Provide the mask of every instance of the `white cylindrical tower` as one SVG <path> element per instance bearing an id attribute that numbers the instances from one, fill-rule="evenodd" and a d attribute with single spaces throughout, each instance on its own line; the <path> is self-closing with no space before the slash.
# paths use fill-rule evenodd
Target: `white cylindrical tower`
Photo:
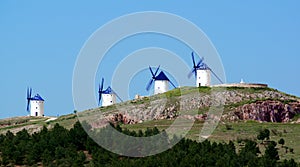
<path id="1" fill-rule="evenodd" d="M 167 76 L 165 75 L 163 71 L 161 71 L 158 76 L 155 77 L 154 86 L 154 94 L 157 94 L 167 92 L 169 89 L 169 80 Z"/>
<path id="2" fill-rule="evenodd" d="M 44 100 L 38 93 L 37 95 L 32 98 L 31 97 L 30 104 L 30 116 L 44 116 Z"/>
<path id="3" fill-rule="evenodd" d="M 203 86 L 210 86 L 211 84 L 211 74 L 209 69 L 197 69 L 196 73 L 197 72 L 196 86 L 198 87 Z"/>
<path id="4" fill-rule="evenodd" d="M 157 94 L 167 92 L 169 89 L 169 81 L 167 80 L 156 80 L 154 83 L 154 94 Z"/>
<path id="5" fill-rule="evenodd" d="M 112 105 L 116 103 L 116 95 L 115 94 L 111 92 L 112 93 L 107 93 L 109 94 L 103 93 L 102 96 L 102 106 L 107 106 Z"/>

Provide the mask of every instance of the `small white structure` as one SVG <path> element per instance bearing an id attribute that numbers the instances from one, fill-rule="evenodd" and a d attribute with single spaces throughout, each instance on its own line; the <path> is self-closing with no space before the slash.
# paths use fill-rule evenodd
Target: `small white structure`
<path id="1" fill-rule="evenodd" d="M 38 94 L 34 96 L 35 97 L 30 98 L 30 116 L 44 116 L 44 99 Z"/>
<path id="2" fill-rule="evenodd" d="M 166 92 L 169 90 L 169 82 L 166 80 L 157 80 L 156 82 L 155 80 L 154 87 L 154 94 L 158 94 Z"/>
<path id="3" fill-rule="evenodd" d="M 116 99 L 117 98 L 122 102 L 123 102 L 122 100 L 113 89 L 109 86 L 108 87 L 106 90 L 103 90 L 104 83 L 104 79 L 103 77 L 100 85 L 99 83 L 99 88 L 98 92 L 99 96 L 98 105 L 100 105 L 101 98 L 102 100 L 102 105 L 100 106 L 106 107 L 104 106 L 109 106 L 115 104 L 117 102 Z"/>
<path id="4" fill-rule="evenodd" d="M 143 99 L 145 97 L 138 94 L 136 94 L 134 99 L 137 100 Z"/>
<path id="5" fill-rule="evenodd" d="M 211 73 L 209 69 L 207 68 L 198 68 L 196 71 L 196 87 L 206 86 L 210 86 L 211 84 Z"/>
<path id="6" fill-rule="evenodd" d="M 223 82 L 211 68 L 205 63 L 204 62 L 204 58 L 200 59 L 198 63 L 196 64 L 195 58 L 194 56 L 194 52 L 191 53 L 193 63 L 193 67 L 191 72 L 188 75 L 189 79 L 192 75 L 193 74 L 195 74 L 196 82 L 196 87 L 207 86 L 211 86 L 211 72 L 219 81 L 219 82 L 223 84 Z"/>
<path id="7" fill-rule="evenodd" d="M 166 92 L 169 90 L 169 80 L 167 76 L 165 75 L 163 71 L 161 71 L 158 76 L 155 77 L 154 86 L 154 94 L 158 94 Z"/>
<path id="8" fill-rule="evenodd" d="M 160 65 L 156 70 L 154 74 L 153 72 L 150 66 L 149 65 L 149 69 L 152 75 L 152 77 L 147 85 L 146 90 L 149 91 L 151 86 L 153 83 L 154 80 L 154 95 L 157 94 L 163 93 L 169 91 L 169 84 L 170 82 L 175 89 L 176 87 L 169 79 L 162 70 L 158 75 L 155 74 L 157 74 L 160 67 Z"/>
<path id="9" fill-rule="evenodd" d="M 106 106 L 112 105 L 116 103 L 116 94 L 112 91 L 111 87 L 109 87 L 104 91 L 102 93 L 102 105 L 103 107 Z"/>

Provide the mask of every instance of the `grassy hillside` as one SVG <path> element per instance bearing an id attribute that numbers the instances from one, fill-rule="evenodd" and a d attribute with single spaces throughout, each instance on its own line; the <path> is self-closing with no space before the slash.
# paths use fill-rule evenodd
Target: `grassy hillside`
<path id="1" fill-rule="evenodd" d="M 261 123 L 253 121 L 247 121 L 243 122 L 227 123 L 222 122 L 219 124 L 213 133 L 208 139 L 209 141 L 224 142 L 234 141 L 235 145 L 238 146 L 239 144 L 238 142 L 244 139 L 249 139 L 254 140 L 259 142 L 256 137 L 260 130 L 265 129 L 269 129 L 271 132 L 270 136 L 270 140 L 277 141 L 282 138 L 285 140 L 285 146 L 289 147 L 294 149 L 294 153 L 285 153 L 285 149 L 278 145 L 276 146 L 279 150 L 279 154 L 282 159 L 288 159 L 292 158 L 296 160 L 294 161 L 300 162 L 300 124 L 296 124 L 284 123 L 286 124 L 278 123 Z M 145 131 L 148 128 L 152 127 L 156 127 L 160 130 L 166 129 L 174 122 L 171 120 L 157 120 L 153 121 L 149 121 L 142 124 L 126 125 L 121 126 L 130 130 L 137 130 L 135 131 L 141 130 Z M 203 122 L 196 121 L 192 128 L 185 137 L 193 140 L 198 140 L 201 129 L 203 125 Z M 264 151 L 264 147 L 265 146 L 261 145 L 260 149 Z M 184 126 L 180 127 L 184 129 Z"/>
<path id="2" fill-rule="evenodd" d="M 38 132 L 39 131 L 45 126 L 49 128 L 53 127 L 56 123 L 58 123 L 68 129 L 70 129 L 75 123 L 78 120 L 76 115 L 74 114 L 68 114 L 70 115 L 65 115 L 57 118 L 53 117 L 29 117 L 31 116 L 16 117 L 5 119 L 0 120 L 0 134 L 4 134 L 8 131 L 10 131 L 13 133 L 18 133 L 16 132 L 23 130 L 21 129 L 25 129 L 30 133 Z"/>
<path id="3" fill-rule="evenodd" d="M 299 103 L 299 98 L 292 95 L 289 95 L 274 89 L 268 88 L 217 88 L 203 87 L 199 88 L 189 87 L 184 87 L 182 88 L 172 90 L 163 94 L 147 97 L 141 99 L 128 101 L 123 103 L 107 107 L 103 107 L 80 112 L 84 115 L 91 115 L 91 117 L 95 117 L 93 114 L 101 112 L 107 115 L 119 112 L 116 108 L 124 108 L 132 112 L 141 112 L 149 110 L 150 102 L 160 100 L 166 99 L 166 107 L 177 109 L 175 104 L 176 104 L 180 98 L 184 97 L 192 99 L 198 98 L 198 96 L 205 97 L 211 94 L 211 92 L 220 92 L 226 99 L 223 115 L 231 113 L 237 108 L 246 104 L 251 104 L 260 101 L 274 100 L 279 101 L 284 104 L 295 103 Z M 285 139 L 286 146 L 294 149 L 294 153 L 285 153 L 285 150 L 279 144 L 278 147 L 281 158 L 293 158 L 300 163 L 300 124 L 292 123 L 272 123 L 252 121 L 235 121 L 221 120 L 213 134 L 208 139 L 208 140 L 220 142 L 227 142 L 233 140 L 238 147 L 240 139 L 252 139 L 256 140 L 256 136 L 261 129 L 266 128 L 271 131 L 271 140 L 277 141 L 281 138 Z M 78 119 L 76 114 L 69 114 L 57 118 L 57 119 L 49 117 L 17 117 L 8 119 L 0 120 L 0 133 L 6 133 L 8 130 L 15 133 L 25 128 L 31 133 L 37 132 L 44 126 L 51 128 L 57 123 L 69 129 Z M 149 127 L 156 127 L 161 130 L 168 128 L 173 121 L 172 119 L 145 120 L 141 123 L 130 125 L 122 125 L 122 127 L 131 130 L 144 130 Z M 203 125 L 203 121 L 195 121 L 194 125 L 185 138 L 196 140 L 199 138 L 199 134 Z M 208 111 L 208 107 L 205 107 L 205 99 L 200 103 L 204 105 L 195 104 L 195 106 L 201 106 L 197 109 L 197 113 L 204 113 Z M 183 105 L 188 106 L 182 108 L 187 108 L 191 106 L 190 102 L 187 100 L 182 102 Z M 293 121 L 295 122 L 300 116 L 296 115 Z M 185 128 L 182 124 L 180 128 Z M 260 149 L 264 149 L 263 144 Z"/>

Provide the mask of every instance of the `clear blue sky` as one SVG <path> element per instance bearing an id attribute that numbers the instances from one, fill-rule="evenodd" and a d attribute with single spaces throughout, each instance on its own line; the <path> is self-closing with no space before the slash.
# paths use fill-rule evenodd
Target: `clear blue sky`
<path id="1" fill-rule="evenodd" d="M 1 92 L 0 103 L 0 118 L 26 115 L 26 87 L 31 85 L 34 93 L 39 93 L 45 100 L 45 114 L 54 116 L 72 113 L 74 109 L 72 98 L 72 75 L 77 56 L 82 46 L 93 32 L 110 20 L 129 13 L 147 11 L 157 11 L 168 12 L 178 15 L 191 21 L 204 31 L 217 49 L 222 60 L 228 82 L 239 82 L 241 78 L 248 82 L 256 82 L 267 83 L 272 87 L 288 93 L 300 96 L 300 79 L 299 75 L 300 49 L 300 2 L 295 0 L 283 1 L 213 1 L 202 2 L 198 1 L 166 0 L 162 1 L 154 0 L 140 1 L 136 0 L 128 1 L 93 1 L 89 2 L 65 1 L 20 1 L 2 0 L 0 4 L 0 85 Z M 127 41 L 127 45 L 123 44 L 123 48 L 131 48 L 129 53 L 142 47 L 143 42 L 137 38 Z M 172 50 L 172 41 L 167 47 L 160 43 L 155 43 L 155 39 L 143 37 L 148 39 L 147 47 L 154 45 Z M 142 85 L 131 85 L 135 91 L 131 96 L 135 93 L 145 93 L 145 85 L 148 80 L 147 78 Z M 176 42 L 174 42 L 173 50 L 178 49 Z M 109 78 L 109 73 L 104 73 L 104 77 Z M 101 80 L 98 74 L 96 80 Z"/>

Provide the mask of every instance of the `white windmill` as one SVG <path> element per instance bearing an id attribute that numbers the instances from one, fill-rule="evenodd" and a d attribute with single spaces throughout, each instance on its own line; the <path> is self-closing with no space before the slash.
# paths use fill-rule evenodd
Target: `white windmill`
<path id="1" fill-rule="evenodd" d="M 204 63 L 204 58 L 200 59 L 200 60 L 196 65 L 194 57 L 194 53 L 192 51 L 191 56 L 192 54 L 193 67 L 192 71 L 188 74 L 189 79 L 192 75 L 194 73 L 196 80 L 196 85 L 197 87 L 204 86 L 211 86 L 211 73 L 217 78 L 219 82 L 223 84 L 223 82 L 214 72 L 208 65 Z"/>
<path id="2" fill-rule="evenodd" d="M 122 100 L 113 89 L 109 86 L 108 87 L 106 90 L 103 90 L 104 82 L 104 78 L 102 78 L 101 84 L 99 86 L 98 95 L 99 93 L 99 98 L 98 105 L 100 105 L 100 102 L 102 98 L 102 105 L 100 106 L 107 106 L 115 104 L 117 100 L 116 101 L 117 97 L 121 102 L 123 102 Z"/>
<path id="3" fill-rule="evenodd" d="M 37 94 L 33 97 L 31 97 L 32 91 L 31 87 L 30 89 L 29 87 L 27 90 L 27 112 L 31 113 L 30 114 L 30 116 L 44 116 L 44 99 L 38 94 Z"/>
<path id="4" fill-rule="evenodd" d="M 147 91 L 149 91 L 151 86 L 153 83 L 154 81 L 154 94 L 157 94 L 167 92 L 169 89 L 169 82 L 175 89 L 176 87 L 169 79 L 162 70 L 159 74 L 160 75 L 157 75 L 158 71 L 160 67 L 160 65 L 156 70 L 154 74 L 150 66 L 149 67 L 150 71 L 152 75 L 152 77 L 149 82 L 146 88 Z"/>

